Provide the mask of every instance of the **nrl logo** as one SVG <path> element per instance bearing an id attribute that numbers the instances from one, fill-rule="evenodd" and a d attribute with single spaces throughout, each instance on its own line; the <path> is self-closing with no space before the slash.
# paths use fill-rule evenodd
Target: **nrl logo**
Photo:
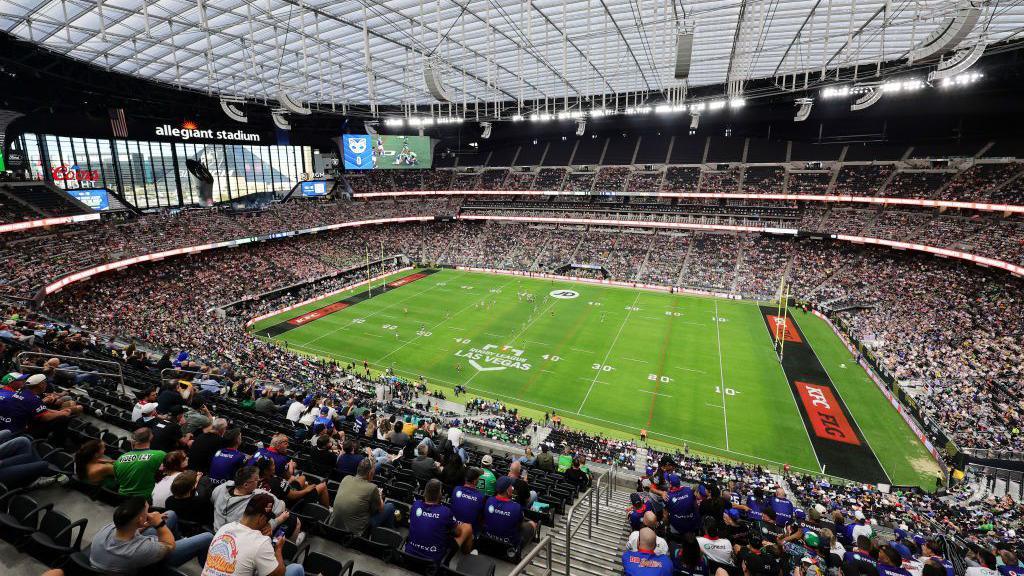
<path id="1" fill-rule="evenodd" d="M 348 138 L 348 147 L 350 151 L 356 154 L 360 154 L 366 151 L 366 140 L 362 138 Z"/>

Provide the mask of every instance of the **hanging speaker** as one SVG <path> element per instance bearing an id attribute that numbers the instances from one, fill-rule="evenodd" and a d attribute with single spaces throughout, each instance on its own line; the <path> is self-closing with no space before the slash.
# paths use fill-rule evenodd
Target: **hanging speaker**
<path id="1" fill-rule="evenodd" d="M 677 35 L 676 60 L 674 74 L 674 78 L 678 80 L 687 79 L 689 75 L 693 45 L 693 32 L 682 32 Z"/>
<path id="2" fill-rule="evenodd" d="M 427 65 L 424 69 L 424 82 L 429 93 L 439 101 L 444 102 L 452 102 L 450 93 L 444 86 L 441 80 L 440 69 L 432 65 Z"/>
<path id="3" fill-rule="evenodd" d="M 913 49 L 908 58 L 910 63 L 928 59 L 953 49 L 973 30 L 981 14 L 980 4 L 970 1 L 963 1 L 958 3 L 953 14 L 944 20 L 942 24 Z"/>
<path id="4" fill-rule="evenodd" d="M 200 202 L 204 206 L 213 206 L 213 187 L 214 177 L 203 163 L 193 159 L 186 159 L 186 168 L 189 174 L 195 179 L 196 183 L 195 189 L 197 190 Z"/>

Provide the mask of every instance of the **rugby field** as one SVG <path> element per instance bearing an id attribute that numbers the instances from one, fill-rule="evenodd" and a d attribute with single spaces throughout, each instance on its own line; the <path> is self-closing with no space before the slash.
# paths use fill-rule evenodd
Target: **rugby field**
<path id="1" fill-rule="evenodd" d="M 473 395 L 500 399 L 534 416 L 555 410 L 568 426 L 634 440 L 646 428 L 655 447 L 688 445 L 693 451 L 775 467 L 785 463 L 803 470 L 829 473 L 857 480 L 934 488 L 937 467 L 927 452 L 827 325 L 814 315 L 792 312 L 784 361 L 780 362 L 772 346 L 773 307 L 756 303 L 524 277 L 453 270 L 420 269 L 394 275 L 384 282 L 331 296 L 254 324 L 255 333 L 301 353 L 391 369 L 404 378 L 425 377 L 431 388 L 465 385 Z"/>

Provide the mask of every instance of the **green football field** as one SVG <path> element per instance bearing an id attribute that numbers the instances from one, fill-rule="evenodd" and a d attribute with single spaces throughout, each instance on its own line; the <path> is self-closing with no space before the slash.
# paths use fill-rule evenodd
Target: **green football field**
<path id="1" fill-rule="evenodd" d="M 495 398 L 519 407 L 531 417 L 555 410 L 566 425 L 615 437 L 636 439 L 640 429 L 647 429 L 654 447 L 681 446 L 710 455 L 776 467 L 784 463 L 803 470 L 832 472 L 856 478 L 858 457 L 880 469 L 878 481 L 933 488 L 938 468 L 925 449 L 826 324 L 813 315 L 795 311 L 792 318 L 832 383 L 831 403 L 846 402 L 849 426 L 861 431 L 854 440 L 823 442 L 824 435 L 801 414 L 801 403 L 776 354 L 762 308 L 755 303 L 550 280 L 452 270 L 407 271 L 389 278 L 386 290 L 377 284 L 372 294 L 364 287 L 327 298 L 254 324 L 253 330 L 295 351 L 394 370 L 399 376 L 426 378 L 431 389 L 465 385 L 472 395 Z"/>

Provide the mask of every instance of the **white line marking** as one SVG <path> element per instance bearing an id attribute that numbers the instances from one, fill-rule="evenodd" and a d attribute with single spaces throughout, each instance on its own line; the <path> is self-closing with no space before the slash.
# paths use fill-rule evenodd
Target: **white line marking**
<path id="1" fill-rule="evenodd" d="M 705 403 L 706 406 L 716 408 L 722 408 L 722 406 L 717 404 Z"/>
<path id="2" fill-rule="evenodd" d="M 638 292 L 634 301 L 624 318 L 618 330 L 601 363 L 602 365 L 606 365 L 609 357 L 613 349 L 621 334 L 624 327 L 628 321 L 632 312 L 632 308 L 634 308 L 639 299 L 640 293 Z M 593 389 L 595 383 L 596 383 L 601 372 L 598 372 L 595 376 L 588 391 L 576 412 L 576 416 L 580 414 Z"/>
<path id="3" fill-rule="evenodd" d="M 658 396 L 673 397 L 670 395 L 656 392 L 640 389 L 638 389 L 638 391 Z"/>
<path id="4" fill-rule="evenodd" d="M 470 302 L 469 304 L 430 327 L 428 331 L 432 331 L 449 320 L 465 311 L 471 306 L 475 305 L 475 302 Z M 418 334 L 417 336 L 398 347 L 392 350 L 377 360 L 378 363 L 402 349 L 409 344 L 421 338 Z M 512 282 L 510 281 L 502 286 L 504 286 Z"/>
<path id="5" fill-rule="evenodd" d="M 363 332 L 364 335 L 378 338 L 383 338 L 383 335 L 375 334 L 367 332 Z"/>
<path id="6" fill-rule="evenodd" d="M 366 319 L 377 315 L 397 305 L 401 304 L 437 287 L 435 284 L 403 299 L 399 300 L 387 305 L 382 308 L 363 317 Z M 347 329 L 354 325 L 353 323 L 348 323 L 338 328 L 325 332 L 319 336 L 304 343 L 304 345 L 311 344 L 333 334 Z M 461 276 L 465 276 L 464 272 Z M 322 317 L 327 319 L 327 316 Z"/>
<path id="7" fill-rule="evenodd" d="M 694 439 L 656 432 L 650 432 L 650 436 L 657 436 L 700 447 L 727 452 L 745 458 L 781 466 L 785 463 L 746 453 L 725 449 L 720 446 L 707 444 Z M 467 390 L 488 397 L 510 400 L 525 405 L 543 409 L 568 411 L 563 407 L 558 407 L 528 400 L 490 390 L 467 386 Z M 290 349 L 299 349 L 317 357 L 343 359 L 362 363 L 361 359 L 346 355 L 338 352 L 298 345 Z M 621 430 L 639 432 L 640 428 L 616 421 L 593 416 L 584 416 L 589 420 L 615 425 Z M 419 373 L 395 367 L 395 373 L 403 373 L 409 376 L 418 377 Z M 434 381 L 454 386 L 456 382 L 434 377 Z M 820 474 L 821 472 L 792 465 L 793 469 Z"/>
<path id="8" fill-rule="evenodd" d="M 548 373 L 554 373 L 553 371 L 545 369 L 542 369 L 541 372 Z"/>
<path id="9" fill-rule="evenodd" d="M 494 337 L 502 338 L 508 335 L 503 334 L 498 334 L 490 332 L 484 332 L 483 334 Z"/>
<path id="10" fill-rule="evenodd" d="M 644 363 L 649 363 L 649 361 L 645 360 L 638 359 L 626 357 L 624 357 L 624 360 L 633 362 Z"/>
<path id="11" fill-rule="evenodd" d="M 715 322 L 717 340 L 720 371 L 720 387 L 725 435 L 726 449 L 729 449 L 728 427 L 725 390 L 724 377 L 724 365 L 722 355 L 720 332 L 720 322 Z M 715 302 L 715 317 L 719 318 L 717 299 Z"/>
<path id="12" fill-rule="evenodd" d="M 686 367 L 676 366 L 676 369 L 686 371 L 699 373 L 703 374 L 707 374 L 707 372 L 699 369 L 688 368 Z"/>
<path id="13" fill-rule="evenodd" d="M 525 339 L 522 341 L 526 342 L 539 345 L 547 346 L 551 346 L 551 344 L 544 342 L 537 341 Z"/>
<path id="14" fill-rule="evenodd" d="M 595 352 L 588 350 L 574 347 L 570 347 L 570 349 L 579 352 L 591 354 Z"/>

